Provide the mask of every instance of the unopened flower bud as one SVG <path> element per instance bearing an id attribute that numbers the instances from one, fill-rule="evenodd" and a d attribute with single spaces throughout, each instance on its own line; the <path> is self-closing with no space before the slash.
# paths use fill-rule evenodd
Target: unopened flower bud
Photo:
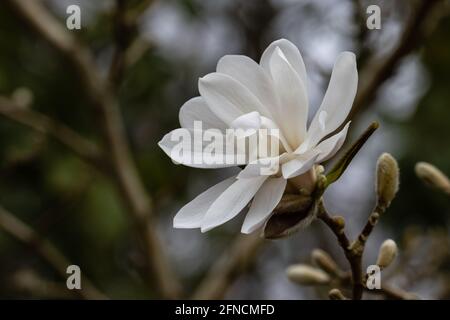
<path id="1" fill-rule="evenodd" d="M 376 188 L 378 199 L 378 203 L 385 208 L 389 206 L 391 202 L 394 198 L 398 190 L 399 180 L 399 171 L 397 161 L 388 153 L 383 153 L 379 158 L 377 163 L 377 167 Z"/>
<path id="2" fill-rule="evenodd" d="M 330 278 L 327 273 L 317 268 L 312 267 L 308 265 L 300 264 L 296 265 L 293 265 L 287 268 L 287 275 L 290 280 L 297 283 L 304 285 L 321 285 L 326 284 L 330 282 Z"/>
<path id="3" fill-rule="evenodd" d="M 392 263 L 396 256 L 398 251 L 396 243 L 393 240 L 389 239 L 384 241 L 380 247 L 378 256 L 376 264 L 382 269 L 386 268 L 387 267 Z"/>
<path id="4" fill-rule="evenodd" d="M 329 298 L 332 300 L 347 300 L 347 299 L 342 293 L 339 289 L 335 288 L 331 290 L 330 290 L 328 294 Z"/>
<path id="5" fill-rule="evenodd" d="M 436 167 L 428 163 L 424 162 L 418 162 L 415 167 L 415 171 L 418 177 L 421 179 L 428 185 L 444 192 L 450 195 L 450 181 L 448 177 Z"/>
<path id="6" fill-rule="evenodd" d="M 309 225 L 315 217 L 317 205 L 313 198 L 309 195 L 285 195 L 275 209 L 273 213 L 264 226 L 263 235 L 266 239 L 277 239 L 289 236 L 300 229 Z"/>
<path id="7" fill-rule="evenodd" d="M 323 270 L 330 274 L 337 274 L 339 270 L 339 268 L 336 263 L 330 255 L 326 252 L 320 249 L 314 249 L 312 253 L 312 259 L 315 264 Z"/>

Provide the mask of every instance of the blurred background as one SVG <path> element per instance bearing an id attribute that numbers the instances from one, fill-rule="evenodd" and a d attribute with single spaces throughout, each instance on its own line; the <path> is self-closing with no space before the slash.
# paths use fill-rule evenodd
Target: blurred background
<path id="1" fill-rule="evenodd" d="M 25 1 L 7 0 L 0 4 L 0 298 L 139 298 L 184 297 L 258 299 L 313 299 L 326 297 L 327 288 L 300 287 L 288 281 L 284 271 L 291 263 L 310 262 L 310 253 L 315 247 L 327 250 L 344 269 L 347 264 L 332 234 L 319 221 L 284 240 L 262 241 L 239 235 L 243 214 L 209 233 L 171 228 L 173 216 L 182 206 L 208 187 L 231 175 L 233 170 L 201 170 L 175 165 L 156 144 L 164 134 L 178 127 L 178 110 L 187 99 L 198 95 L 197 79 L 214 70 L 218 59 L 226 54 L 246 54 L 257 61 L 267 45 L 275 39 L 287 38 L 299 47 L 308 71 L 310 105 L 317 109 L 326 89 L 334 60 L 341 51 L 350 50 L 357 54 L 360 83 L 348 141 L 353 141 L 371 121 L 378 120 L 381 126 L 365 145 L 342 177 L 324 195 L 329 212 L 344 215 L 350 236 L 358 235 L 374 204 L 374 172 L 377 158 L 383 152 L 389 152 L 398 159 L 401 172 L 400 192 L 367 243 L 364 265 L 374 264 L 381 241 L 391 237 L 399 244 L 400 253 L 396 263 L 382 274 L 393 286 L 414 292 L 424 299 L 450 299 L 449 197 L 425 186 L 413 172 L 417 161 L 428 161 L 450 175 L 450 10 L 449 1 L 278 0 L 103 0 L 99 1 L 77 0 Z M 59 46 L 42 36 L 47 25 L 52 30 L 57 19 L 62 30 L 87 50 L 101 80 L 110 80 L 109 99 L 119 106 L 127 141 L 146 195 L 143 206 L 149 215 L 141 219 L 132 198 L 117 173 L 109 173 L 109 164 L 96 163 L 97 148 L 101 149 L 107 162 L 114 157 L 114 151 L 102 131 L 102 96 L 93 94 L 76 57 L 82 50 Z M 64 265 L 81 266 L 83 293 L 66 290 Z M 81 30 L 66 30 L 66 7 L 73 4 L 81 7 Z M 368 30 L 366 9 L 373 3 L 381 8 L 381 30 Z M 39 3 L 27 13 L 19 3 Z M 26 14 L 39 17 L 34 23 Z M 41 15 L 43 9 L 52 16 Z"/>

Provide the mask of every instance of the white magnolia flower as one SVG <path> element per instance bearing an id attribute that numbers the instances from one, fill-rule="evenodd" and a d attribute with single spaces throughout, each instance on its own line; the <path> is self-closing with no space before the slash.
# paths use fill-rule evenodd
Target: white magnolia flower
<path id="1" fill-rule="evenodd" d="M 179 130 L 194 130 L 194 121 L 202 121 L 204 129 L 216 128 L 223 132 L 228 128 L 279 128 L 280 149 L 275 157 L 279 162 L 279 171 L 269 174 L 262 174 L 260 158 L 250 163 L 237 175 L 223 181 L 208 189 L 182 208 L 175 217 L 173 222 L 174 228 L 200 228 L 203 233 L 232 219 L 251 202 L 250 206 L 241 230 L 244 233 L 249 233 L 263 226 L 281 199 L 286 188 L 313 190 L 315 183 L 315 166 L 330 158 L 341 148 L 347 133 L 349 123 L 340 131 L 329 137 L 345 120 L 350 110 L 356 93 L 358 79 L 355 56 L 352 52 L 342 52 L 335 62 L 328 88 L 319 109 L 308 127 L 307 123 L 309 107 L 307 93 L 307 75 L 302 57 L 296 46 L 287 40 L 281 39 L 270 44 L 263 54 L 259 64 L 246 56 L 238 55 L 227 55 L 220 59 L 217 65 L 217 71 L 199 79 L 199 88 L 200 96 L 187 101 L 182 107 L 179 114 L 181 128 L 172 131 L 159 142 L 159 146 L 176 162 L 195 167 L 209 168 L 226 167 L 230 164 L 192 164 L 182 155 L 172 152 L 175 146 L 170 136 L 177 134 Z"/>

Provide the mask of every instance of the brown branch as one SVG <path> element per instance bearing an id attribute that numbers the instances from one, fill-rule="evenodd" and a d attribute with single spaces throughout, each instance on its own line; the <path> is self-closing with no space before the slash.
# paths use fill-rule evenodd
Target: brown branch
<path id="1" fill-rule="evenodd" d="M 112 59 L 109 71 L 108 77 L 110 82 L 113 87 L 117 88 L 122 79 L 125 67 L 125 61 L 126 57 L 125 53 L 130 44 L 132 40 L 132 36 L 131 35 L 133 26 L 128 24 L 126 18 L 126 4 L 125 0 L 116 0 L 116 7 L 114 17 L 114 24 L 115 50 Z"/>
<path id="2" fill-rule="evenodd" d="M 365 275 L 363 282 L 363 290 L 366 292 L 371 294 L 384 296 L 386 299 L 397 300 L 415 300 L 420 298 L 416 294 L 408 292 L 402 289 L 383 284 L 380 289 L 369 289 L 365 284 L 368 278 L 368 275 Z M 352 284 L 352 273 L 342 272 L 334 275 L 338 283 L 346 287 Z"/>
<path id="3" fill-rule="evenodd" d="M 109 152 L 108 159 L 111 163 L 114 179 L 118 186 L 124 201 L 135 224 L 145 249 L 145 254 L 148 270 L 148 276 L 155 280 L 159 293 L 166 298 L 173 298 L 178 296 L 180 289 L 178 283 L 170 270 L 169 265 L 154 229 L 155 223 L 152 219 L 152 205 L 151 200 L 144 188 L 132 159 L 117 101 L 108 84 L 100 75 L 91 56 L 86 48 L 77 42 L 75 38 L 61 26 L 57 20 L 46 10 L 39 1 L 17 0 L 7 0 L 20 17 L 30 24 L 37 33 L 68 59 L 77 71 L 85 88 L 87 96 L 98 113 L 104 141 Z"/>
<path id="4" fill-rule="evenodd" d="M 376 207 L 370 215 L 365 225 L 355 241 L 352 246 L 352 249 L 360 251 L 362 253 L 364 250 L 364 248 L 368 238 L 372 232 L 374 228 L 378 222 L 381 215 L 385 212 L 386 208 L 378 203 L 377 203 Z"/>
<path id="5" fill-rule="evenodd" d="M 73 264 L 50 242 L 39 235 L 30 227 L 20 220 L 7 210 L 0 206 L 0 227 L 16 239 L 34 249 L 61 277 L 66 280 L 67 276 L 66 270 L 68 266 Z M 76 291 L 82 298 L 89 299 L 107 299 L 92 283 L 84 274 L 83 276 L 82 289 Z"/>
<path id="6" fill-rule="evenodd" d="M 136 5 L 126 12 L 125 18 L 127 23 L 136 25 L 139 22 L 137 21 L 147 10 L 155 1 L 153 0 L 140 0 Z"/>
<path id="7" fill-rule="evenodd" d="M 322 220 L 330 229 L 335 235 L 341 247 L 342 248 L 351 268 L 353 289 L 353 300 L 361 300 L 364 287 L 363 285 L 362 266 L 362 252 L 357 252 L 359 251 L 353 249 L 353 245 L 351 244 L 349 239 L 345 233 L 344 229 L 345 225 L 342 218 L 338 217 L 331 217 L 327 212 L 324 206 L 322 201 L 320 201 L 318 211 L 318 219 Z"/>
<path id="8" fill-rule="evenodd" d="M 353 289 L 353 299 L 360 300 L 364 289 L 364 281 L 367 277 L 363 277 L 362 264 L 362 257 L 364 252 L 366 241 L 372 232 L 380 217 L 385 211 L 387 209 L 378 202 L 376 206 L 362 230 L 355 241 L 351 242 L 346 235 L 344 231 L 345 224 L 343 219 L 339 217 L 331 217 L 327 212 L 322 201 L 319 204 L 318 218 L 324 222 L 333 232 L 336 236 L 340 245 L 344 251 L 346 257 L 350 265 L 351 269 Z"/>
<path id="9" fill-rule="evenodd" d="M 388 299 L 395 300 L 415 300 L 419 299 L 418 296 L 412 293 L 405 291 L 401 289 L 385 285 L 384 285 L 379 289 L 372 289 L 365 288 L 365 291 L 369 293 L 375 294 L 382 295 Z"/>
<path id="10" fill-rule="evenodd" d="M 264 239 L 257 234 L 254 234 L 249 236 L 243 235 L 239 235 L 229 249 L 221 255 L 213 266 L 209 270 L 205 277 L 198 286 L 193 295 L 193 299 L 223 299 L 228 289 L 234 282 L 234 280 L 251 266 L 263 243 Z"/>
<path id="11" fill-rule="evenodd" d="M 0 96 L 0 114 L 14 121 L 32 129 L 42 134 L 50 136 L 77 154 L 82 159 L 98 168 L 105 169 L 105 164 L 102 160 L 102 155 L 98 146 L 85 138 L 67 126 L 60 122 L 36 111 L 18 106 L 11 100 Z"/>
<path id="12" fill-rule="evenodd" d="M 373 58 L 368 62 L 367 67 L 362 70 L 360 74 L 360 79 L 358 91 L 354 102 L 353 107 L 348 119 L 353 119 L 365 109 L 369 107 L 370 101 L 372 101 L 382 83 L 393 75 L 396 69 L 397 64 L 406 56 L 415 50 L 425 38 L 429 34 L 430 30 L 426 30 L 429 20 L 433 18 L 432 14 L 437 5 L 443 1 L 439 0 L 421 0 L 415 9 L 404 27 L 400 40 L 396 46 L 391 52 L 381 59 Z"/>
<path id="13" fill-rule="evenodd" d="M 149 0 L 141 1 L 139 4 L 132 8 L 128 8 L 125 0 L 116 0 L 116 6 L 114 16 L 114 25 L 115 49 L 109 70 L 108 78 L 111 84 L 111 86 L 117 89 L 123 77 L 126 67 L 134 63 L 150 46 L 149 42 L 139 37 L 138 32 L 138 20 L 141 16 L 151 5 L 155 1 Z"/>
<path id="14" fill-rule="evenodd" d="M 72 299 L 79 298 L 79 293 L 75 290 L 68 290 L 66 286 L 60 283 L 52 282 L 45 279 L 31 269 L 23 269 L 15 272 L 9 276 L 10 279 L 8 284 L 12 290 L 17 291 L 22 294 L 32 295 L 32 298 L 55 299 Z"/>

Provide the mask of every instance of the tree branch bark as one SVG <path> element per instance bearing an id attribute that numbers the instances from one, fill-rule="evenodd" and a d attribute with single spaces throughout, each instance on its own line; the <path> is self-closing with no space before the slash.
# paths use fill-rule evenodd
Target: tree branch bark
<path id="1" fill-rule="evenodd" d="M 67 278 L 66 268 L 72 264 L 51 242 L 43 238 L 39 235 L 30 227 L 17 218 L 11 213 L 2 207 L 0 205 L 0 227 L 16 239 L 34 249 L 63 279 Z M 99 291 L 85 275 L 83 275 L 82 289 L 75 292 L 85 299 L 106 299 L 105 295 Z"/>
<path id="2" fill-rule="evenodd" d="M 368 61 L 367 65 L 361 72 L 359 85 L 352 109 L 347 119 L 353 119 L 368 107 L 375 96 L 381 84 L 394 74 L 398 63 L 406 56 L 415 50 L 421 43 L 427 34 L 426 26 L 433 11 L 442 0 L 421 0 L 415 8 L 412 14 L 408 20 L 404 28 L 398 43 L 392 51 L 383 58 L 373 58 Z"/>
<path id="3" fill-rule="evenodd" d="M 0 96 L 0 114 L 20 124 L 30 128 L 35 131 L 50 136 L 71 150 L 85 161 L 102 170 L 106 170 L 105 163 L 103 160 L 103 155 L 100 149 L 97 145 L 86 139 L 72 129 L 60 122 L 45 115 L 31 109 L 25 109 L 18 106 L 11 100 Z"/>
<path id="4" fill-rule="evenodd" d="M 319 206 L 318 219 L 322 220 L 329 228 L 335 235 L 341 247 L 342 248 L 351 268 L 352 277 L 353 293 L 353 300 L 361 300 L 364 288 L 363 284 L 362 265 L 362 252 L 355 250 L 349 239 L 345 233 L 343 219 L 340 221 L 335 217 L 331 217 L 327 212 L 324 206 L 322 201 L 320 201 Z"/>
<path id="5" fill-rule="evenodd" d="M 114 180 L 117 184 L 132 219 L 139 232 L 140 238 L 145 249 L 145 256 L 147 260 L 148 276 L 155 281 L 158 290 L 163 298 L 174 298 L 178 296 L 180 291 L 179 285 L 171 271 L 169 264 L 154 229 L 155 224 L 153 220 L 151 199 L 146 192 L 135 167 L 127 140 L 118 104 L 107 81 L 101 77 L 88 50 L 60 25 L 58 21 L 46 10 L 39 1 L 17 0 L 7 0 L 18 15 L 31 25 L 38 34 L 68 59 L 77 71 L 85 88 L 86 94 L 98 113 L 104 141 L 109 152 L 108 157 L 112 167 Z"/>

